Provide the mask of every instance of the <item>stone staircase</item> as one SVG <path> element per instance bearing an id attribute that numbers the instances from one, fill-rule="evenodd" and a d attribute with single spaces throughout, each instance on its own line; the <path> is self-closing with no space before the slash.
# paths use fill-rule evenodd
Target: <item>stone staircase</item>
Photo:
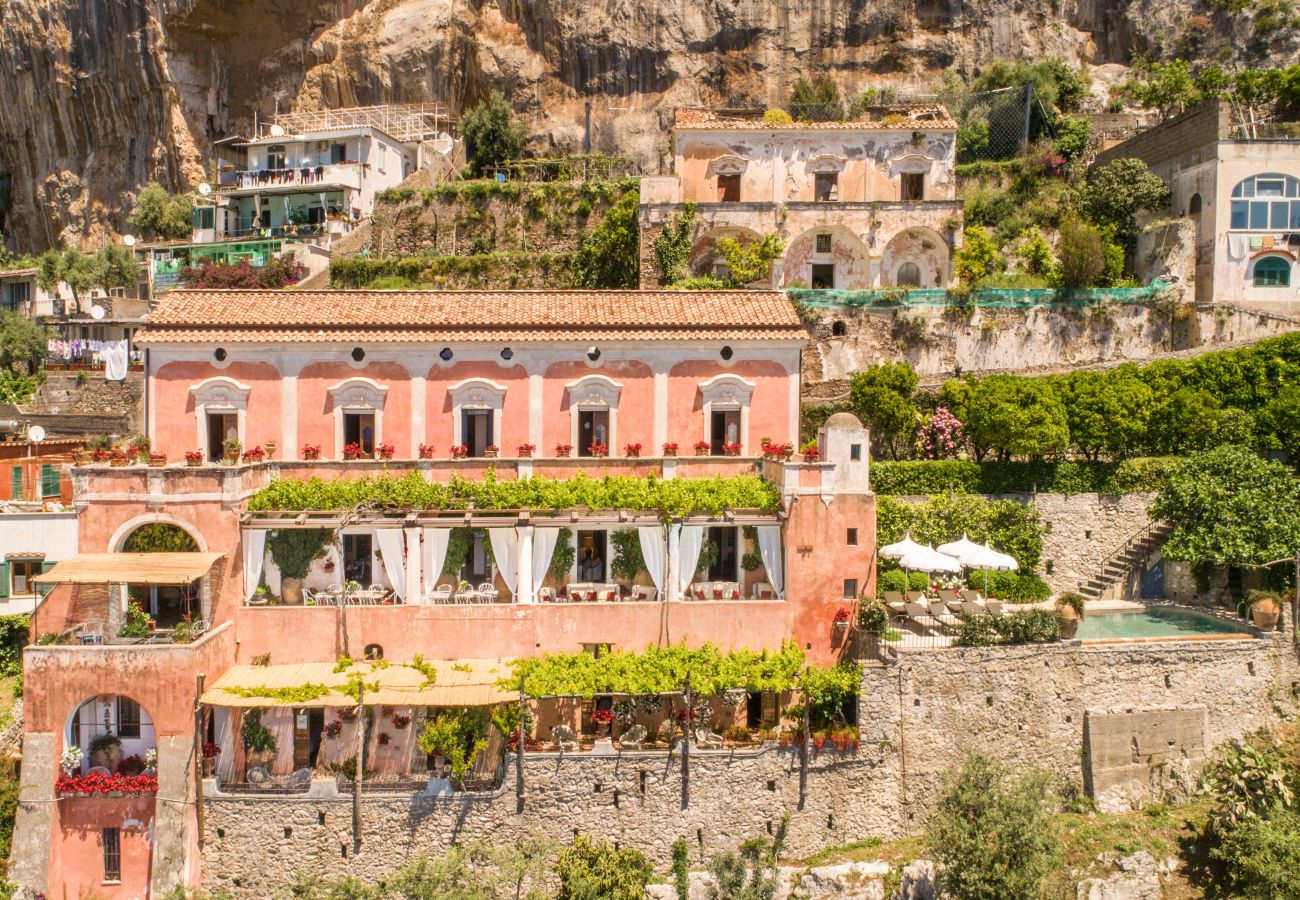
<path id="1" fill-rule="evenodd" d="M 1080 584 L 1079 592 L 1089 601 L 1101 600 L 1113 586 L 1120 585 L 1162 545 L 1168 536 L 1169 526 L 1163 522 L 1153 522 L 1144 529 L 1129 537 L 1122 546 L 1105 559 L 1098 573 Z"/>

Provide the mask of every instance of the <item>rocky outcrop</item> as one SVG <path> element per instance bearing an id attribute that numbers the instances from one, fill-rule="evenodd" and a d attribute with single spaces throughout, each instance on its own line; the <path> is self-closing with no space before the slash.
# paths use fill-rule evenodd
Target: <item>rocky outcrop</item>
<path id="1" fill-rule="evenodd" d="M 991 60 L 1058 56 L 1100 64 L 1125 62 L 1135 46 L 1159 53 L 1208 54 L 1219 48 L 1279 64 L 1295 58 L 1299 37 L 1292 28 L 1252 37 L 1250 16 L 1221 12 L 1193 47 L 1181 40 L 1202 0 L 1025 1 L 853 0 L 671 0 L 631 4 L 613 0 L 91 0 L 6 0 L 0 7 L 0 167 L 9 179 L 8 205 L 0 225 L 16 247 L 32 249 L 121 230 L 135 190 L 152 177 L 174 187 L 201 180 L 212 139 L 248 131 L 254 118 L 287 109 L 436 100 L 456 111 L 497 87 L 532 121 L 541 148 L 579 149 L 583 141 L 586 101 L 590 101 L 594 149 L 631 153 L 653 172 L 663 166 L 670 109 L 681 104 L 735 100 L 776 104 L 799 75 L 832 75 L 848 90 L 887 82 L 920 87 L 945 69 L 971 71 Z"/>

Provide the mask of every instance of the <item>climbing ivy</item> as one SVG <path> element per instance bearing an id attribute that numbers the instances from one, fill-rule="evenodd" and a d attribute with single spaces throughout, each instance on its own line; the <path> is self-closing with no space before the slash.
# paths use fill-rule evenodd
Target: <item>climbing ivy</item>
<path id="1" fill-rule="evenodd" d="M 778 488 L 756 476 L 741 476 L 660 480 L 652 475 L 591 478 L 581 473 L 569 479 L 554 480 L 539 476 L 500 482 L 490 470 L 481 482 L 454 477 L 447 483 L 428 483 L 416 471 L 400 478 L 385 476 L 336 481 L 279 479 L 249 498 L 249 511 L 337 510 L 363 505 L 383 510 L 457 510 L 472 507 L 478 510 L 529 509 L 533 510 L 616 509 L 656 511 L 672 519 L 698 513 L 717 515 L 733 509 L 759 509 L 773 512 L 781 505 Z"/>

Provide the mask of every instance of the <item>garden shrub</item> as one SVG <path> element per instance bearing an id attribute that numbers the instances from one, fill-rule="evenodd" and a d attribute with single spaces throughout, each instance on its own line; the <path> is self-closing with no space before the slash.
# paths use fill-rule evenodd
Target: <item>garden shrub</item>
<path id="1" fill-rule="evenodd" d="M 983 592 L 985 588 L 985 576 L 987 575 L 988 593 L 994 598 L 1017 604 L 1039 603 L 1051 597 L 1051 587 L 1035 574 L 1015 571 L 978 569 L 970 571 L 967 576 L 967 583 L 970 588 Z"/>
<path id="2" fill-rule="evenodd" d="M 1224 833 L 1220 842 L 1210 850 L 1210 857 L 1222 870 L 1219 896 L 1238 898 L 1242 900 L 1271 900 L 1300 897 L 1300 812 L 1288 808 L 1277 810 L 1267 817 L 1249 819 Z"/>
<path id="3" fill-rule="evenodd" d="M 1090 460 L 1020 461 L 927 460 L 875 461 L 871 471 L 872 490 L 878 495 L 923 496 L 949 492 L 980 494 L 1022 493 L 1032 492 L 1073 494 L 1091 492 L 1107 494 L 1120 494 L 1157 491 L 1164 482 L 1166 472 L 1174 457 L 1133 457 L 1117 462 Z"/>
<path id="4" fill-rule="evenodd" d="M 958 539 L 963 533 L 977 543 L 990 542 L 994 548 L 1015 558 L 1022 572 L 1032 572 L 1037 568 L 1043 549 L 1042 528 L 1036 507 L 1009 500 L 993 500 L 970 494 L 934 495 L 924 504 L 907 503 L 885 496 L 876 497 L 878 543 L 884 545 L 901 540 L 908 532 L 917 543 L 936 545 Z"/>
<path id="5" fill-rule="evenodd" d="M 1003 615 L 981 615 L 964 618 L 957 627 L 955 643 L 960 646 L 988 646 L 1002 644 L 1016 644 L 1045 643 L 1059 640 L 1059 624 L 1055 611 L 1035 609 L 1017 611 Z"/>
<path id="6" fill-rule="evenodd" d="M 643 900 L 646 886 L 654 871 L 643 854 L 632 848 L 615 848 L 609 844 L 597 841 L 585 835 L 577 835 L 572 846 L 561 851 L 556 866 L 556 872 L 560 881 L 559 900 Z"/>
<path id="7" fill-rule="evenodd" d="M 1051 823 L 1055 805 L 1050 774 L 1036 769 L 1016 773 L 995 759 L 973 753 L 967 756 L 959 772 L 950 777 L 931 815 L 926 844 L 938 865 L 942 895 L 964 900 L 1014 900 L 1041 896 L 1041 881 L 1057 867 L 1059 853 Z"/>

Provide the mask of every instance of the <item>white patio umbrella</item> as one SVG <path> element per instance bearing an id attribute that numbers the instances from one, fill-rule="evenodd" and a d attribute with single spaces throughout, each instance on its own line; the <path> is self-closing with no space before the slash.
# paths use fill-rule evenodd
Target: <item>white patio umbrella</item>
<path id="1" fill-rule="evenodd" d="M 988 570 L 1018 570 L 1018 564 L 1014 557 L 994 550 L 987 544 L 978 546 L 978 551 L 969 564 L 973 567 L 985 570 L 984 581 L 984 596 L 988 596 Z"/>
<path id="2" fill-rule="evenodd" d="M 941 572 L 946 573 L 960 573 L 963 564 L 956 558 L 940 552 L 931 546 L 926 546 L 910 553 L 900 559 L 900 564 L 906 568 L 929 573 Z"/>
<path id="3" fill-rule="evenodd" d="M 879 548 L 878 555 L 885 558 L 895 559 L 899 559 L 909 553 L 919 550 L 924 549 L 924 546 L 912 540 L 909 531 L 903 540 Z"/>
<path id="4" fill-rule="evenodd" d="M 985 548 L 969 539 L 964 533 L 960 540 L 939 545 L 936 549 L 941 553 L 957 558 L 964 566 L 971 567 L 975 565 L 972 561 L 978 554 L 982 558 Z"/>

